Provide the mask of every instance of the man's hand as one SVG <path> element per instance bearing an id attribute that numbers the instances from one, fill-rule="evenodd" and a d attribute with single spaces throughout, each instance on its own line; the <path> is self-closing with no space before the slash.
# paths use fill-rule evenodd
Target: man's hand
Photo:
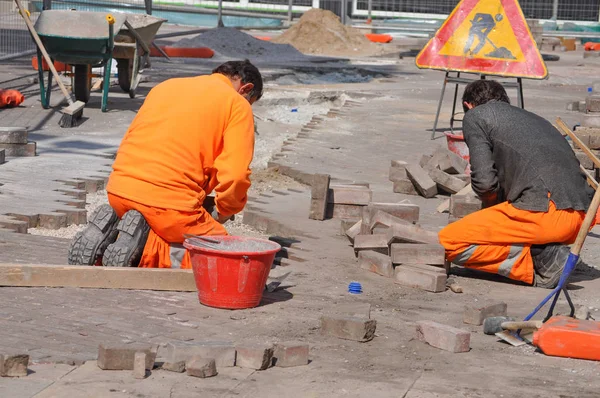
<path id="1" fill-rule="evenodd" d="M 223 224 L 231 219 L 235 218 L 234 217 L 234 215 L 228 216 L 224 216 L 218 213 L 216 206 L 211 213 L 211 215 L 215 220 L 221 224 Z"/>

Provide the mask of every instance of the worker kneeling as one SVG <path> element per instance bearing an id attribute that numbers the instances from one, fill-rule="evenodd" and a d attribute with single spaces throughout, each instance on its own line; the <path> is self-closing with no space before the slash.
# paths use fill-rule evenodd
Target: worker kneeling
<path id="1" fill-rule="evenodd" d="M 168 79 L 151 90 L 125 135 L 119 148 L 107 186 L 109 205 L 100 206 L 91 216 L 86 228 L 75 236 L 69 251 L 69 264 L 94 265 L 101 259 L 104 266 L 179 268 L 191 268 L 189 256 L 182 245 L 184 234 L 203 235 L 228 235 L 222 224 L 244 208 L 250 183 L 250 166 L 254 150 L 254 121 L 251 105 L 262 96 L 262 77 L 257 68 L 248 61 L 232 61 L 217 67 L 210 76 Z M 203 207 L 205 197 L 215 190 L 215 208 L 212 213 Z"/>
<path id="2" fill-rule="evenodd" d="M 512 106 L 502 85 L 496 81 L 480 80 L 468 84 L 463 95 L 464 118 L 463 132 L 470 156 L 472 189 L 482 199 L 483 209 L 454 222 L 440 231 L 439 238 L 446 251 L 446 258 L 455 264 L 499 275 L 544 288 L 554 288 L 557 284 L 570 251 L 567 245 L 574 242 L 594 192 L 588 185 L 573 151 L 563 136 L 545 119 L 520 108 Z"/>

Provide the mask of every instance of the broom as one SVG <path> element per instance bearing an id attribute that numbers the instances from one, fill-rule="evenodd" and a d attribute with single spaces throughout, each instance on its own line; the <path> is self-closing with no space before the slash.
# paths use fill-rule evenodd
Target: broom
<path id="1" fill-rule="evenodd" d="M 14 0 L 38 48 L 41 52 L 52 73 L 69 105 L 61 111 L 63 114 L 59 122 L 59 126 L 63 128 L 69 128 L 77 125 L 77 121 L 81 119 L 85 105 L 85 103 L 81 101 L 73 101 L 73 100 L 62 82 L 58 73 L 55 68 L 51 59 L 41 41 L 29 17 L 29 13 L 25 11 L 19 0 Z M 41 68 L 42 64 L 37 66 Z"/>

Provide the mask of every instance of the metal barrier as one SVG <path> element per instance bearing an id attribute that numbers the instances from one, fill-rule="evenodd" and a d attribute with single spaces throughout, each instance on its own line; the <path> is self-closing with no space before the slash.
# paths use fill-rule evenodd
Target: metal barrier
<path id="1" fill-rule="evenodd" d="M 13 0 L 0 0 L 0 61 L 7 61 L 35 53 L 35 46 L 24 22 Z M 38 13 L 34 12 L 30 2 L 24 2 L 24 7 L 30 10 L 31 14 L 30 18 L 35 22 Z"/>

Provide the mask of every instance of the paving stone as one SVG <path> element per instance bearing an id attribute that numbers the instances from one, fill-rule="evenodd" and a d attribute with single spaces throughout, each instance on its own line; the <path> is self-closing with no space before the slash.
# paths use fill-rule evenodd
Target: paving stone
<path id="1" fill-rule="evenodd" d="M 467 184 L 467 183 L 439 169 L 429 169 L 428 173 L 432 180 L 437 184 L 438 190 L 451 194 L 455 194 L 464 188 Z"/>
<path id="2" fill-rule="evenodd" d="M 2 149 L 0 151 L 0 164 L 6 163 L 5 162 L 5 157 L 6 159 L 5 151 L 6 150 Z"/>
<path id="3" fill-rule="evenodd" d="M 26 128 L 22 127 L 0 127 L 0 144 L 28 144 L 28 133 Z"/>
<path id="4" fill-rule="evenodd" d="M 404 265 L 396 266 L 394 270 L 395 272 L 394 278 L 396 283 L 405 286 L 417 288 L 427 291 L 437 293 L 445 291 L 447 277 L 445 273 L 435 272 L 419 267 L 413 267 L 408 264 Z"/>
<path id="5" fill-rule="evenodd" d="M 165 370 L 178 373 L 182 373 L 186 370 L 185 365 L 186 367 L 185 361 L 178 361 L 176 362 L 164 362 L 161 368 Z"/>
<path id="6" fill-rule="evenodd" d="M 236 366 L 243 368 L 247 368 L 257 370 L 264 370 L 270 367 L 272 364 L 274 349 L 273 345 L 261 344 L 253 344 L 251 345 L 241 345 L 236 347 L 237 356 L 236 359 Z"/>
<path id="7" fill-rule="evenodd" d="M 135 379 L 142 379 L 146 378 L 146 360 L 147 354 L 144 352 L 136 352 L 134 355 L 133 374 Z"/>
<path id="8" fill-rule="evenodd" d="M 376 327 L 376 320 L 349 317 L 321 316 L 321 334 L 336 337 L 347 340 L 351 340 L 361 342 L 366 342 L 371 340 L 374 338 Z"/>
<path id="9" fill-rule="evenodd" d="M 434 347 L 451 352 L 456 353 L 468 352 L 470 349 L 470 332 L 431 321 L 418 321 L 416 328 L 417 338 L 421 341 L 425 342 Z"/>
<path id="10" fill-rule="evenodd" d="M 567 103 L 566 109 L 570 111 L 579 111 L 579 101 L 574 101 Z"/>
<path id="11" fill-rule="evenodd" d="M 218 367 L 231 367 L 235 366 L 236 358 L 236 350 L 232 342 L 215 341 L 195 342 L 169 342 L 166 347 L 166 353 L 165 357 L 171 362 L 186 361 L 194 356 L 209 358 L 214 358 Z"/>
<path id="12" fill-rule="evenodd" d="M 468 166 L 468 162 L 453 152 L 445 148 L 438 148 L 433 154 L 430 160 L 427 165 L 427 168 L 438 168 L 443 171 L 450 174 L 463 174 Z"/>
<path id="13" fill-rule="evenodd" d="M 392 163 L 389 170 L 389 180 L 392 181 L 396 181 L 409 178 L 408 177 L 406 171 L 407 162 L 399 161 L 394 161 L 390 162 Z"/>
<path id="14" fill-rule="evenodd" d="M 419 194 L 412 181 L 406 177 L 406 178 L 395 180 L 393 183 L 393 188 L 392 188 L 394 193 L 399 193 L 409 195 L 413 195 L 415 196 Z"/>
<path id="15" fill-rule="evenodd" d="M 425 198 L 431 198 L 435 196 L 438 192 L 436 183 L 430 178 L 428 174 L 423 168 L 418 165 L 412 164 L 406 165 L 406 170 L 408 177 L 413 183 L 418 192 Z"/>
<path id="16" fill-rule="evenodd" d="M 19 157 L 36 156 L 36 142 L 31 142 L 26 144 L 4 144 L 0 143 L 0 149 L 5 149 L 5 156 L 10 157 Z"/>
<path id="17" fill-rule="evenodd" d="M 154 363 L 156 356 L 158 347 L 156 345 L 142 344 L 108 344 L 99 344 L 97 363 L 99 368 L 105 370 L 134 370 L 134 360 L 136 352 L 144 352 L 146 355 L 146 369 L 150 370 L 154 367 Z"/>
<path id="18" fill-rule="evenodd" d="M 580 163 L 585 169 L 592 170 L 594 169 L 594 164 L 592 160 L 584 153 L 581 151 L 575 151 L 575 154 L 577 158 Z"/>
<path id="19" fill-rule="evenodd" d="M 438 233 L 427 230 L 419 226 L 405 223 L 395 223 L 390 226 L 387 236 L 389 246 L 395 243 L 412 243 L 435 244 L 439 243 Z"/>
<path id="20" fill-rule="evenodd" d="M 218 373 L 215 359 L 209 358 L 205 358 L 194 356 L 186 362 L 186 371 L 189 376 L 197 377 L 202 378 L 206 378 L 216 376 Z"/>
<path id="21" fill-rule="evenodd" d="M 20 377 L 27 376 L 27 369 L 29 362 L 30 356 L 25 354 L 13 355 L 0 355 L 0 377 Z"/>
<path id="22" fill-rule="evenodd" d="M 479 303 L 466 306 L 463 315 L 463 322 L 467 324 L 476 325 L 482 325 L 484 320 L 487 318 L 497 316 L 507 316 L 507 304 L 503 302 L 497 302 L 495 303 L 491 303 L 485 304 Z"/>
<path id="23" fill-rule="evenodd" d="M 444 265 L 445 257 L 445 252 L 444 247 L 439 244 L 426 244 L 404 243 L 396 243 L 391 244 L 390 251 L 391 259 L 394 264 L 419 264 Z"/>
<path id="24" fill-rule="evenodd" d="M 284 342 L 276 344 L 273 356 L 273 365 L 279 367 L 291 367 L 308 365 L 309 361 L 309 346 L 307 343 L 297 342 Z"/>
<path id="25" fill-rule="evenodd" d="M 68 226 L 67 219 L 67 215 L 63 213 L 53 213 L 47 212 L 49 213 L 39 214 L 38 223 L 38 227 L 42 228 L 53 229 L 59 229 Z"/>
<path id="26" fill-rule="evenodd" d="M 327 202 L 330 180 L 330 176 L 323 174 L 314 174 L 312 179 L 311 190 L 311 202 L 309 216 L 310 219 L 319 220 L 325 220 L 327 209 Z"/>
<path id="27" fill-rule="evenodd" d="M 359 222 L 354 223 L 354 225 L 348 229 L 346 230 L 345 234 L 348 238 L 350 242 L 354 245 L 355 240 L 356 236 L 360 235 L 362 224 L 362 220 L 357 221 Z"/>
<path id="28" fill-rule="evenodd" d="M 373 272 L 386 277 L 390 277 L 390 278 L 394 276 L 394 268 L 392 264 L 392 259 L 388 255 L 378 252 L 370 250 L 364 250 L 359 252 L 358 256 L 360 268 Z"/>
<path id="29" fill-rule="evenodd" d="M 351 218 L 356 219 L 361 218 L 363 209 L 365 206 L 361 205 L 357 205 L 337 204 L 330 203 L 327 205 L 326 218 L 346 219 Z"/>
<path id="30" fill-rule="evenodd" d="M 426 167 L 427 165 L 430 161 L 432 157 L 432 155 L 423 154 L 420 159 L 419 164 L 422 168 Z"/>
<path id="31" fill-rule="evenodd" d="M 600 112 L 600 97 L 595 96 L 591 96 L 586 98 L 586 111 L 589 112 Z"/>
<path id="32" fill-rule="evenodd" d="M 450 201 L 449 216 L 456 218 L 461 218 L 482 209 L 482 203 L 480 199 L 473 195 L 451 195 Z"/>
<path id="33" fill-rule="evenodd" d="M 363 213 L 363 223 L 367 223 L 371 230 L 379 224 L 388 227 L 394 223 L 399 219 L 406 221 L 410 223 L 415 223 L 419 221 L 420 208 L 418 205 L 406 203 L 372 203 L 367 206 L 367 214 Z M 378 214 L 378 212 L 382 212 L 385 214 Z"/>
<path id="34" fill-rule="evenodd" d="M 384 234 L 380 234 L 378 235 L 356 235 L 354 243 L 354 250 L 357 252 L 368 250 L 376 251 L 385 255 L 389 255 L 388 237 Z"/>
<path id="35" fill-rule="evenodd" d="M 340 235 L 342 236 L 346 236 L 347 231 L 359 221 L 361 220 L 359 219 L 341 219 L 340 222 Z"/>
<path id="36" fill-rule="evenodd" d="M 330 185 L 328 196 L 328 202 L 333 204 L 354 205 L 368 205 L 372 200 L 372 190 L 368 188 L 360 186 L 342 185 Z"/>

